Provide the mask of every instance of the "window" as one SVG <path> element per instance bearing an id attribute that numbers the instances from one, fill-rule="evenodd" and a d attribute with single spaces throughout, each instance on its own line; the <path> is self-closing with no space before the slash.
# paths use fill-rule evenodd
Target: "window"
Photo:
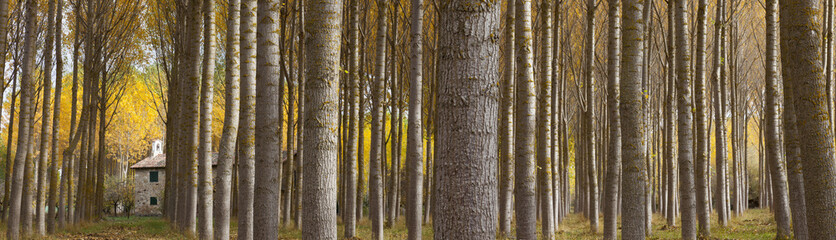
<path id="1" fill-rule="evenodd" d="M 151 171 L 150 174 L 150 182 L 158 182 L 159 180 L 159 176 L 158 171 Z"/>
<path id="2" fill-rule="evenodd" d="M 150 197 L 150 205 L 154 206 L 158 204 L 157 198 L 155 197 Z"/>

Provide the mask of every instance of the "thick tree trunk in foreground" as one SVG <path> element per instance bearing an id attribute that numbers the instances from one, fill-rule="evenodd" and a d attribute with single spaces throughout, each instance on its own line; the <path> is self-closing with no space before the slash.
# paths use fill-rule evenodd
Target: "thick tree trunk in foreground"
<path id="1" fill-rule="evenodd" d="M 496 235 L 497 217 L 497 183 L 496 179 L 497 151 L 496 135 L 497 131 L 498 92 L 499 42 L 496 38 L 500 35 L 500 1 L 453 0 L 442 6 L 439 13 L 439 46 L 445 46 L 439 50 L 437 135 L 436 190 L 433 225 L 435 239 L 494 239 Z M 527 156 L 529 169 L 528 174 L 532 188 L 534 181 L 532 140 Z M 530 2 L 519 0 L 518 9 L 530 9 Z M 532 201 L 527 218 L 533 219 L 537 215 Z M 533 77 L 530 70 L 525 78 L 533 88 Z M 525 193 L 533 200 L 534 191 Z M 527 43 L 530 47 L 531 41 L 529 30 Z M 527 231 L 535 232 L 533 223 Z M 531 67 L 532 60 L 529 56 L 527 61 Z M 466 32 L 459 29 L 473 29 Z M 530 104 L 535 104 L 531 98 Z"/>
<path id="2" fill-rule="evenodd" d="M 342 16 L 342 0 L 310 2 L 310 15 L 305 24 L 310 36 L 306 38 L 306 53 L 311 54 L 307 57 L 306 84 L 306 90 L 305 101 L 307 105 L 304 122 L 306 136 L 304 143 L 306 149 L 304 158 L 308 160 L 304 166 L 305 183 L 303 187 L 304 200 L 303 209 L 304 214 L 303 221 L 302 237 L 306 239 L 337 239 L 336 223 L 337 179 L 337 152 L 338 148 L 337 135 L 333 134 L 332 130 L 337 129 L 338 123 L 337 115 L 339 98 L 338 83 L 339 79 L 341 22 Z"/>
<path id="3" fill-rule="evenodd" d="M 631 220 L 622 222 L 622 238 L 627 239 L 645 239 L 647 230 L 644 222 L 637 219 L 645 219 L 645 197 L 647 170 L 644 162 L 646 150 L 643 143 L 645 119 L 641 116 L 642 110 L 643 91 L 641 87 L 642 75 L 644 33 L 643 22 L 646 17 L 642 14 L 643 5 L 643 1 L 637 0 L 624 0 L 623 5 L 623 57 L 621 61 L 620 102 L 622 141 L 623 166 L 622 187 L 623 191 L 622 218 Z"/>
<path id="4" fill-rule="evenodd" d="M 782 81 L 784 94 L 783 103 L 784 109 L 783 120 L 784 140 L 787 162 L 787 168 L 789 188 L 789 196 L 792 219 L 793 236 L 797 239 L 801 240 L 805 240 L 809 238 L 808 233 L 805 197 L 804 181 L 803 177 L 802 164 L 799 142 L 798 130 L 795 107 L 793 100 L 794 99 L 792 85 L 786 80 Z M 788 78 L 789 71 L 782 71 L 783 80 Z"/>
<path id="5" fill-rule="evenodd" d="M 836 189 L 832 185 L 836 180 L 836 164 L 834 160 L 833 130 L 829 127 L 829 118 L 820 116 L 827 115 L 822 67 L 818 52 L 820 48 L 818 25 L 816 24 L 818 1 L 812 0 L 780 0 L 780 14 L 782 61 L 785 71 L 789 72 L 787 80 L 792 87 L 797 119 L 805 119 L 798 122 L 801 151 L 803 161 L 805 197 L 806 202 L 808 230 L 814 236 L 825 236 L 832 238 L 836 236 L 836 202 Z"/>
<path id="6" fill-rule="evenodd" d="M 516 75 L 515 80 L 516 84 L 515 139 L 515 208 L 517 239 L 536 239 L 537 208 L 535 175 L 536 171 L 535 158 L 535 113 L 536 95 L 535 90 L 536 86 L 533 71 L 533 65 L 532 6 L 531 0 L 516 0 L 515 44 L 516 64 Z M 441 126 L 445 125 L 441 120 Z"/>

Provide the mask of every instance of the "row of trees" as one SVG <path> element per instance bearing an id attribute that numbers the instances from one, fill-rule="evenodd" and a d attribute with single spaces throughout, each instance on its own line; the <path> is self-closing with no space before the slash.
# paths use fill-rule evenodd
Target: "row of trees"
<path id="1" fill-rule="evenodd" d="M 0 35 L 4 41 L 1 61 L 5 64 L 7 56 L 11 56 L 11 78 L 2 80 L 2 90 L 11 89 L 11 99 L 7 147 L 11 147 L 13 132 L 17 135 L 13 160 L 9 148 L 6 153 L 6 174 L 3 216 L 7 224 L 6 236 L 10 239 L 19 239 L 21 233 L 44 235 L 68 224 L 101 219 L 104 202 L 104 184 L 106 175 L 112 174 L 117 165 L 108 153 L 106 135 L 109 126 L 129 85 L 128 77 L 133 71 L 133 63 L 140 55 L 134 52 L 141 43 L 132 30 L 139 25 L 138 18 L 141 7 L 138 1 L 101 1 L 93 0 L 67 1 L 74 11 L 66 13 L 63 0 L 35 1 L 0 2 Z M 69 31 L 73 37 L 71 47 L 72 83 L 71 110 L 62 109 L 64 78 L 64 26 L 72 26 Z M 70 122 L 66 141 L 58 139 L 62 122 Z M 60 120 L 68 112 L 70 120 Z M 39 135 L 36 131 L 36 123 L 40 123 Z"/>
<path id="2" fill-rule="evenodd" d="M 337 215 L 344 221 L 346 238 L 355 235 L 356 221 L 364 215 L 365 182 L 368 178 L 369 212 L 375 237 L 383 239 L 383 228 L 405 210 L 410 238 L 419 238 L 422 222 L 432 216 L 435 238 L 488 238 L 512 232 L 512 217 L 518 239 L 536 239 L 538 220 L 545 238 L 553 238 L 559 222 L 572 210 L 588 217 L 592 231 L 598 232 L 600 208 L 604 208 L 604 238 L 617 237 L 617 218 L 645 220 L 622 222 L 622 238 L 637 239 L 650 235 L 652 213 L 662 212 L 671 226 L 681 217 L 682 238 L 710 237 L 710 212 L 717 211 L 721 227 L 750 206 L 749 189 L 759 189 L 756 204 L 774 208 L 778 238 L 827 234 L 832 202 L 826 179 L 833 178 L 832 129 L 791 118 L 805 116 L 828 123 L 830 114 L 813 112 L 827 110 L 825 95 L 809 92 L 829 81 L 823 74 L 805 76 L 793 69 L 825 66 L 820 60 L 800 62 L 800 51 L 778 54 L 779 45 L 786 49 L 803 45 L 817 55 L 822 43 L 815 31 L 796 30 L 816 16 L 782 18 L 783 35 L 806 33 L 778 41 L 778 3 L 770 0 L 762 5 L 735 0 L 715 2 L 713 51 L 709 54 L 709 1 L 669 1 L 666 6 L 653 1 L 507 1 L 505 2 L 450 1 L 445 3 L 336 1 L 315 8 L 298 1 L 245 1 L 228 13 L 225 58 L 226 115 L 221 143 L 221 175 L 213 182 L 208 180 L 209 135 L 211 79 L 212 23 L 211 2 L 179 2 L 170 13 L 167 51 L 169 74 L 169 142 L 184 142 L 168 148 L 178 165 L 170 164 L 166 214 L 183 229 L 207 237 L 227 238 L 231 199 L 236 202 L 240 238 L 276 238 L 280 223 L 296 222 L 306 238 L 335 238 Z M 750 184 L 749 149 L 752 125 L 758 126 L 758 184 Z M 211 200 L 204 190 L 214 184 L 222 190 L 215 193 L 215 232 L 207 215 Z M 816 1 L 796 1 L 784 7 L 820 8 Z M 606 36 L 607 59 L 598 58 L 600 36 Z M 403 133 L 407 133 L 406 164 L 401 163 Z M 365 151 L 366 122 L 371 124 L 369 150 Z M 597 23 L 606 20 L 607 35 L 597 34 Z M 602 20 L 596 9 L 607 3 L 606 18 Z M 204 43 L 202 64 L 197 56 L 201 38 Z M 741 23 L 765 27 L 741 29 Z"/>
<path id="3" fill-rule="evenodd" d="M 519 239 L 536 239 L 538 220 L 543 238 L 553 238 L 561 221 L 573 211 L 586 216 L 594 233 L 602 227 L 606 239 L 618 237 L 617 218 L 643 221 L 622 221 L 621 236 L 627 240 L 649 237 L 653 212 L 662 212 L 670 226 L 680 222 L 684 240 L 710 236 L 709 214 L 716 210 L 721 227 L 749 207 L 749 200 L 774 209 L 778 237 L 836 236 L 836 203 L 832 111 L 832 42 L 821 34 L 832 29 L 832 0 L 825 1 L 825 28 L 818 26 L 819 0 L 790 0 L 757 2 L 713 0 L 714 40 L 709 42 L 709 0 L 689 1 L 594 0 L 540 1 L 413 1 L 189 0 L 122 1 L 82 0 L 72 2 L 73 93 L 68 145 L 58 150 L 61 83 L 52 83 L 52 68 L 60 82 L 62 71 L 63 0 L 49 0 L 44 15 L 37 0 L 26 0 L 16 5 L 0 2 L 0 16 L 8 16 L 1 6 L 15 6 L 8 23 L 22 40 L 10 45 L 13 93 L 19 83 L 18 125 L 14 162 L 7 161 L 7 238 L 15 239 L 36 229 L 40 235 L 71 222 L 99 220 L 105 205 L 104 186 L 109 164 L 106 130 L 128 85 L 124 77 L 137 63 L 137 29 L 148 29 L 159 75 L 158 110 L 166 125 L 165 215 L 177 228 L 204 238 L 228 239 L 231 216 L 238 216 L 238 239 L 277 239 L 281 224 L 301 226 L 304 239 L 336 239 L 338 218 L 342 219 L 347 239 L 356 235 L 357 223 L 367 208 L 375 238 L 405 213 L 411 240 L 421 238 L 422 225 L 431 221 L 435 239 L 488 239 L 515 231 Z M 758 184 L 750 184 L 749 150 L 751 133 L 758 132 Z M 35 114 L 41 94 L 41 133 L 35 134 Z M 215 131 L 216 114 L 223 110 L 223 127 Z M 217 174 L 211 169 L 214 149 L 218 150 Z M 38 28 L 38 16 L 46 17 L 46 28 Z M 38 70 L 38 51 L 42 52 L 43 68 Z M 759 190 L 757 199 L 749 196 L 750 188 Z"/>

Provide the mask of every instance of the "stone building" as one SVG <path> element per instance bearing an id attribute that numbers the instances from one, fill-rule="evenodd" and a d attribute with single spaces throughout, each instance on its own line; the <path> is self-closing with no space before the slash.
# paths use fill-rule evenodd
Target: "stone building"
<path id="1" fill-rule="evenodd" d="M 161 209 L 162 197 L 165 184 L 165 162 L 166 156 L 163 152 L 162 141 L 157 140 L 152 143 L 152 150 L 150 156 L 142 160 L 131 166 L 131 168 L 134 172 L 134 210 L 133 214 L 138 215 L 161 215 Z"/>
<path id="2" fill-rule="evenodd" d="M 166 154 L 163 153 L 163 144 L 161 140 L 157 140 L 152 143 L 152 148 L 150 156 L 142 160 L 131 166 L 131 168 L 134 172 L 134 207 L 133 214 L 142 216 L 161 215 L 162 211 L 161 207 L 164 193 L 165 180 Z M 217 154 L 213 152 L 213 169 L 217 163 Z"/>

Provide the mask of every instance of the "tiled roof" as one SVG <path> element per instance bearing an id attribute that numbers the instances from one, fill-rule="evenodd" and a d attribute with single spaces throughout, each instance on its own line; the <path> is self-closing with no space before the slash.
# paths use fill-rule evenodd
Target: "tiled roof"
<path id="1" fill-rule="evenodd" d="M 157 154 L 159 155 L 152 156 L 144 159 L 131 166 L 130 168 L 135 169 L 158 168 L 164 168 L 166 163 L 166 154 Z M 218 153 L 212 153 L 212 164 L 213 166 L 217 165 L 218 157 Z"/>

